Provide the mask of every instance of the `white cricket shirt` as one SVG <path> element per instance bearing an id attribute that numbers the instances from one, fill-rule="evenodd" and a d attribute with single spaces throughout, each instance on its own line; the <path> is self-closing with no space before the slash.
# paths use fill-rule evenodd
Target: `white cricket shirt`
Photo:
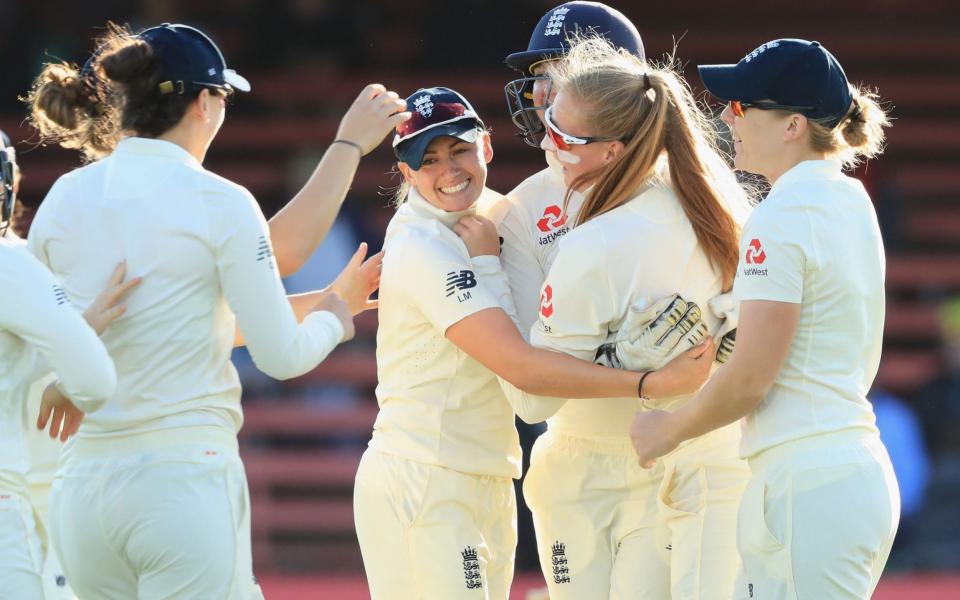
<path id="1" fill-rule="evenodd" d="M 677 292 L 702 306 L 703 321 L 714 332 L 719 322 L 706 308 L 708 300 L 722 291 L 722 276 L 710 264 L 675 193 L 664 184 L 647 188 L 630 201 L 574 229 L 564 238 L 541 292 L 538 321 L 531 330 L 530 339 L 534 346 L 568 354 L 584 360 L 593 361 L 597 350 L 620 327 L 631 305 L 642 299 L 653 301 Z M 642 406 L 638 397 L 619 398 L 560 400 L 534 396 L 508 388 L 508 397 L 520 416 L 528 421 L 547 418 L 550 430 L 574 436 L 597 438 L 627 436 L 633 416 Z M 737 197 L 726 199 L 735 220 L 741 223 L 747 212 L 746 200 L 741 190 Z M 666 408 L 677 406 L 690 396 L 682 396 L 661 401 Z"/>
<path id="2" fill-rule="evenodd" d="M 129 277 L 142 276 L 144 281 L 123 300 L 129 311 L 109 327 L 102 338 L 116 365 L 119 381 L 117 392 L 104 408 L 86 418 L 77 436 L 101 436 L 188 426 L 224 426 L 237 431 L 242 423 L 239 378 L 229 358 L 237 322 L 256 365 L 267 374 L 280 379 L 299 375 L 315 367 L 343 339 L 343 327 L 331 312 L 313 312 L 298 325 L 279 278 L 271 246 L 267 224 L 253 196 L 246 189 L 208 171 L 182 147 L 166 141 L 133 137 L 122 140 L 112 155 L 58 178 L 36 215 L 28 242 L 30 248 L 60 279 L 68 297 L 79 306 L 88 306 L 103 288 L 116 264 L 127 259 Z"/>
<path id="3" fill-rule="evenodd" d="M 114 365 L 100 340 L 68 300 L 66 295 L 53 275 L 29 253 L 6 239 L 0 239 L 0 284 L 7 293 L 0 294 L 0 488 L 20 490 L 29 465 L 27 457 L 21 413 L 32 381 L 51 368 L 59 378 L 61 390 L 82 410 L 97 410 L 114 392 L 118 383 Z M 36 424 L 37 413 L 31 422 Z"/>
<path id="4" fill-rule="evenodd" d="M 754 210 L 742 233 L 740 259 L 734 290 L 738 300 L 766 300 L 801 304 L 801 315 L 791 348 L 774 384 L 758 408 L 744 419 L 741 453 L 744 458 L 787 441 L 835 431 L 855 429 L 876 433 L 874 414 L 866 396 L 876 374 L 880 360 L 885 310 L 885 255 L 873 203 L 860 182 L 842 173 L 840 163 L 833 160 L 803 161 L 777 179 L 765 201 Z"/>
<path id="5" fill-rule="evenodd" d="M 478 205 L 478 212 L 493 220 L 503 241 L 500 261 L 508 278 L 517 313 L 520 331 L 528 339 L 531 326 L 537 321 L 541 288 L 559 247 L 559 242 L 572 228 L 584 200 L 582 193 L 574 192 L 565 211 L 563 205 L 567 189 L 558 163 L 552 165 L 527 178 L 494 206 Z"/>
<path id="6" fill-rule="evenodd" d="M 380 408 L 370 446 L 381 451 L 423 463 L 438 465 L 467 473 L 519 478 L 521 452 L 511 407 L 506 400 L 495 375 L 444 337 L 448 327 L 479 311 L 509 305 L 508 285 L 495 256 L 471 258 L 461 239 L 450 229 L 461 217 L 473 211 L 446 212 L 431 205 L 414 189 L 391 221 L 386 231 L 380 293 L 377 341 L 378 384 L 376 394 Z"/>

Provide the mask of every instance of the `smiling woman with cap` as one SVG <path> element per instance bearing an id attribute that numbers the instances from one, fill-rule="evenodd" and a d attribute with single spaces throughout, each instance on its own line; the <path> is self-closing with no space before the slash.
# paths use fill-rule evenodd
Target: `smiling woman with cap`
<path id="1" fill-rule="evenodd" d="M 62 455 L 51 505 L 51 535 L 75 592 L 82 598 L 219 598 L 242 600 L 262 597 L 252 575 L 248 494 L 235 436 L 242 422 L 239 380 L 229 358 L 237 325 L 259 369 L 276 378 L 294 377 L 315 367 L 339 342 L 353 335 L 351 305 L 363 304 L 371 290 L 354 284 L 344 286 L 346 303 L 335 293 L 324 294 L 298 325 L 279 278 L 266 221 L 249 191 L 204 169 L 202 162 L 225 117 L 225 95 L 251 86 L 228 67 L 211 38 L 190 26 L 166 24 L 132 35 L 116 30 L 104 40 L 90 66 L 115 99 L 119 126 L 126 135 L 107 157 L 58 178 L 38 211 L 28 242 L 32 252 L 61 277 L 66 295 L 83 307 L 107 277 L 103 267 L 124 260 L 144 281 L 130 297 L 126 314 L 111 328 L 104 342 L 117 367 L 117 391 L 98 412 L 88 416 Z"/>
<path id="2" fill-rule="evenodd" d="M 636 395 L 641 374 L 602 366 L 528 345 L 515 325 L 513 303 L 500 263 L 496 231 L 491 221 L 475 216 L 475 205 L 482 194 L 493 153 L 488 132 L 467 99 L 447 87 L 422 88 L 406 99 L 414 117 L 397 128 L 393 146 L 406 184 L 401 189 L 398 209 L 386 232 L 380 294 L 377 352 L 379 412 L 371 441 L 357 472 L 354 499 L 356 527 L 372 597 L 376 600 L 402 598 L 509 598 L 517 533 L 513 479 L 520 476 L 520 452 L 511 404 L 505 398 L 498 377 L 527 392 L 546 396 L 551 408 L 563 398 L 593 399 Z M 700 387 L 711 361 L 682 358 L 646 378 L 644 390 L 654 396 L 670 396 Z"/>
<path id="3" fill-rule="evenodd" d="M 874 207 L 861 182 L 842 174 L 842 168 L 879 154 L 887 119 L 873 94 L 850 85 L 837 59 L 817 42 L 782 38 L 764 44 L 733 65 L 699 66 L 703 82 L 712 94 L 728 103 L 721 116 L 734 136 L 737 168 L 765 176 L 773 186 L 767 198 L 754 210 L 743 230 L 734 294 L 741 303 L 737 345 L 728 361 L 690 402 L 673 413 L 654 411 L 637 416 L 631 433 L 643 465 L 671 451 L 678 443 L 745 417 L 741 453 L 751 466 L 752 476 L 740 506 L 737 541 L 744 569 L 738 594 L 765 599 L 825 598 L 849 600 L 870 598 L 886 562 L 899 520 L 899 497 L 891 463 L 877 431 L 873 410 L 866 396 L 876 374 L 881 352 L 884 315 L 884 251 Z"/>

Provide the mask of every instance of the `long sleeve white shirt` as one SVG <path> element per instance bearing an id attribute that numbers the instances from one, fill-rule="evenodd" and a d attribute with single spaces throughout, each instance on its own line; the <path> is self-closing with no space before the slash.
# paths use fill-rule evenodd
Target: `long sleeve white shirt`
<path id="1" fill-rule="evenodd" d="M 21 414 L 40 359 L 59 376 L 61 390 L 80 408 L 86 411 L 96 411 L 114 392 L 118 383 L 114 365 L 100 340 L 69 301 L 54 276 L 28 252 L 5 239 L 0 239 L 0 284 L 6 292 L 0 295 L 0 488 L 23 484 L 28 465 Z"/>
<path id="2" fill-rule="evenodd" d="M 103 409 L 85 419 L 78 436 L 99 436 L 195 425 L 218 425 L 238 430 L 242 423 L 239 379 L 229 357 L 237 323 L 255 362 L 262 371 L 279 379 L 297 376 L 315 367 L 343 339 L 343 327 L 331 312 L 311 312 L 299 326 L 286 297 L 273 256 L 267 224 L 253 196 L 244 188 L 210 172 L 180 146 L 161 140 L 127 137 L 109 157 L 60 177 L 37 212 L 28 242 L 33 253 L 59 277 L 68 297 L 79 306 L 88 306 L 103 287 L 116 263 L 127 259 L 129 277 L 143 276 L 143 283 L 124 299 L 128 312 L 112 324 L 103 337 L 118 371 L 118 391 Z"/>

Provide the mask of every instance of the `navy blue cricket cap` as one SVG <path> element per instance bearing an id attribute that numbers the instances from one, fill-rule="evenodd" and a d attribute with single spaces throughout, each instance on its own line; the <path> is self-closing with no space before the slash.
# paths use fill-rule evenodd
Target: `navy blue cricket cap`
<path id="1" fill-rule="evenodd" d="M 407 108 L 412 114 L 411 118 L 397 126 L 393 142 L 395 156 L 414 170 L 419 170 L 427 147 L 432 140 L 441 136 L 451 136 L 471 143 L 476 141 L 484 129 L 484 124 L 466 98 L 454 90 L 444 87 L 421 88 L 406 98 Z"/>
<path id="2" fill-rule="evenodd" d="M 753 102 L 768 100 L 784 106 L 799 107 L 797 112 L 815 119 L 829 119 L 828 125 L 833 128 L 848 114 L 853 99 L 845 73 L 836 58 L 818 42 L 799 39 L 779 39 L 765 43 L 748 54 L 736 64 L 697 66 L 700 76 L 707 90 L 718 99 L 729 101 Z"/>
<path id="3" fill-rule="evenodd" d="M 187 25 L 165 23 L 160 26 L 149 28 L 139 33 L 137 37 L 147 42 L 160 58 L 164 68 L 165 80 L 159 84 L 162 92 L 183 94 L 185 90 L 196 91 L 205 87 L 210 87 L 248 92 L 251 88 L 249 82 L 227 66 L 223 55 L 212 39 L 198 29 Z"/>
<path id="4" fill-rule="evenodd" d="M 603 37 L 616 47 L 624 49 L 641 58 L 645 58 L 643 43 L 636 26 L 620 12 L 602 3 L 577 0 L 556 7 L 545 14 L 538 23 L 530 39 L 527 50 L 510 54 L 504 59 L 507 65 L 522 73 L 533 75 L 532 70 L 538 63 L 563 57 L 570 49 L 569 35 L 576 33 L 583 35 L 597 34 Z"/>

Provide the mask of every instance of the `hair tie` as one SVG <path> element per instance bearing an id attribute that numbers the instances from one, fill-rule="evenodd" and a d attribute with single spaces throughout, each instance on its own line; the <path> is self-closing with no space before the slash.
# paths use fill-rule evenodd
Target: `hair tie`
<path id="1" fill-rule="evenodd" d="M 651 85 L 649 77 L 647 73 L 644 73 L 644 89 L 647 90 L 651 89 Z"/>

